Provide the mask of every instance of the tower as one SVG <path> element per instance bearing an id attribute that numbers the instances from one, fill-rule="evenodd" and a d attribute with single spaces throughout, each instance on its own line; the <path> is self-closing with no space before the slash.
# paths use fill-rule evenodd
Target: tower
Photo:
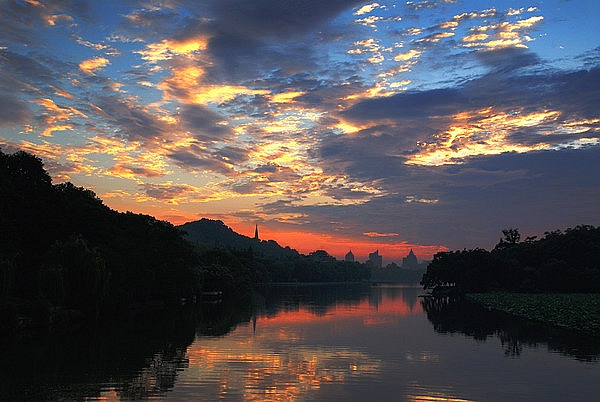
<path id="1" fill-rule="evenodd" d="M 378 268 L 378 269 L 382 268 L 382 257 L 379 253 L 377 249 L 375 252 L 369 254 L 369 261 L 373 266 L 374 268 Z"/>
<path id="2" fill-rule="evenodd" d="M 402 265 L 403 268 L 413 269 L 417 269 L 419 264 L 418 265 L 418 260 L 412 249 L 411 248 L 409 254 L 405 257 L 403 258 Z"/>
<path id="3" fill-rule="evenodd" d="M 260 240 L 259 237 L 258 227 L 256 224 L 255 227 L 254 240 Z"/>
<path id="4" fill-rule="evenodd" d="M 351 250 L 345 255 L 345 261 L 350 262 L 354 262 L 355 260 L 354 256 Z"/>

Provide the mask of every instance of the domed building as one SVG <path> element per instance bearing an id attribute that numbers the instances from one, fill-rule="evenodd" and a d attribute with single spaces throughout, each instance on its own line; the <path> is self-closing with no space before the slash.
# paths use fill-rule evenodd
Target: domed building
<path id="1" fill-rule="evenodd" d="M 419 264 L 417 258 L 412 249 L 411 249 L 408 255 L 402 259 L 402 268 L 409 269 L 415 269 L 419 268 Z"/>

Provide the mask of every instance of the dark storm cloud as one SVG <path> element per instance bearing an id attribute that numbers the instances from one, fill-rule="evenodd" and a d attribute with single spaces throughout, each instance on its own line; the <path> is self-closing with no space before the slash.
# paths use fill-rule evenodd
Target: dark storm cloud
<path id="1" fill-rule="evenodd" d="M 377 227 L 380 232 L 397 233 L 411 244 L 444 244 L 454 250 L 465 246 L 491 248 L 498 242 L 503 228 L 518 227 L 523 235 L 541 235 L 545 231 L 564 228 L 589 222 L 592 216 L 597 224 L 600 217 L 597 201 L 600 197 L 600 187 L 592 185 L 600 181 L 600 147 L 591 147 L 581 150 L 546 151 L 524 154 L 508 153 L 495 156 L 475 159 L 467 166 L 412 167 L 403 180 L 384 179 L 382 183 L 393 194 L 374 198 L 366 204 L 339 206 L 300 206 L 284 201 L 263 206 L 265 213 L 301 213 L 311 217 L 311 225 L 325 232 L 330 231 L 330 221 L 346 222 L 340 235 L 354 236 L 365 227 Z M 434 203 L 418 202 L 420 198 L 439 201 Z M 416 194 L 414 200 L 406 196 Z"/>
<path id="2" fill-rule="evenodd" d="M 221 174 L 227 176 L 232 176 L 234 173 L 230 163 L 219 152 L 215 153 L 211 153 L 196 147 L 188 147 L 184 150 L 178 150 L 167 154 L 177 165 L 189 171 L 194 171 L 205 172 L 209 171 Z M 226 154 L 236 152 L 232 149 L 220 151 Z M 238 154 L 243 155 L 243 152 L 237 152 Z"/>
<path id="3" fill-rule="evenodd" d="M 213 150 L 213 155 L 219 158 L 232 164 L 239 164 L 244 163 L 247 159 L 248 150 L 243 148 L 231 145 L 229 145 L 224 147 Z"/>
<path id="4" fill-rule="evenodd" d="M 253 80 L 258 76 L 266 74 L 276 66 L 282 73 L 291 75 L 299 72 L 316 69 L 316 63 L 311 48 L 306 45 L 293 43 L 286 46 L 272 45 L 248 36 L 241 36 L 235 33 L 225 32 L 227 33 L 219 33 L 209 41 L 209 50 L 218 62 L 215 66 L 207 69 L 209 76 L 216 80 L 239 80 L 243 82 L 247 80 Z"/>
<path id="5" fill-rule="evenodd" d="M 516 70 L 536 65 L 536 56 L 527 52 L 501 50 L 497 51 L 476 52 L 477 58 L 490 65 L 497 66 L 490 72 L 456 87 L 418 91 L 409 91 L 385 98 L 369 99 L 360 102 L 342 113 L 343 117 L 357 122 L 364 121 L 377 121 L 383 119 L 399 123 L 419 119 L 426 119 L 437 124 L 447 122 L 454 113 L 477 110 L 492 106 L 496 107 L 500 110 L 519 110 L 532 111 L 553 108 L 568 114 L 584 117 L 592 117 L 598 114 L 596 106 L 600 96 L 600 68 L 571 72 L 549 70 L 531 71 L 527 74 L 515 75 Z"/>
<path id="6" fill-rule="evenodd" d="M 242 36 L 267 37 L 276 37 L 288 39 L 313 31 L 318 27 L 341 12 L 363 2 L 350 0 L 331 0 L 327 1 L 315 0 L 261 0 L 249 1 L 227 0 L 217 0 L 212 3 L 213 10 L 216 14 L 221 28 L 229 32 L 235 32 Z"/>
<path id="7" fill-rule="evenodd" d="M 120 135 L 131 141 L 140 141 L 144 142 L 166 136 L 170 131 L 169 125 L 157 119 L 155 115 L 142 106 L 125 99 L 118 95 L 103 95 L 98 97 L 94 101 L 96 106 L 102 110 L 102 115 L 110 122 L 116 126 Z"/>
<path id="8" fill-rule="evenodd" d="M 192 134 L 195 138 L 201 141 L 221 141 L 226 140 L 231 137 L 232 131 L 228 126 L 224 125 L 226 119 L 217 113 L 205 107 L 198 105 L 184 105 L 180 113 L 180 118 L 184 125 Z"/>
<path id="9" fill-rule="evenodd" d="M 31 111 L 28 104 L 19 97 L 21 87 L 21 83 L 15 79 L 15 77 L 2 68 L 0 71 L 0 126 L 6 126 L 14 124 L 21 124 L 27 122 L 31 117 Z M 4 67 L 1 57 L 0 59 L 0 66 Z"/>
<path id="10" fill-rule="evenodd" d="M 188 186 L 176 185 L 158 185 L 150 183 L 146 183 L 141 186 L 145 193 L 150 197 L 160 200 L 169 200 L 181 195 L 187 193 L 189 190 Z"/>
<path id="11" fill-rule="evenodd" d="M 538 61 L 537 56 L 527 51 L 502 49 L 494 51 L 474 52 L 474 57 L 486 66 L 493 66 L 492 71 L 461 85 L 445 88 L 409 91 L 388 97 L 363 100 L 342 113 L 343 117 L 354 121 L 387 119 L 400 122 L 436 118 L 437 124 L 446 122 L 453 114 L 464 111 L 484 108 L 493 105 L 512 107 L 518 105 L 539 103 L 539 90 L 548 91 L 559 86 L 561 77 L 549 75 L 533 75 L 517 76 L 512 74 L 517 70 L 535 65 Z M 554 95 L 560 98 L 560 94 Z"/>
<path id="12" fill-rule="evenodd" d="M 431 166 L 404 165 L 405 159 L 413 151 L 418 140 L 434 140 L 433 135 L 447 129 L 455 113 L 479 111 L 491 106 L 499 113 L 530 113 L 558 110 L 558 121 L 573 121 L 598 118 L 597 106 L 600 101 L 600 70 L 597 66 L 581 71 L 561 71 L 544 68 L 536 55 L 524 50 L 500 50 L 473 54 L 488 70 L 485 74 L 460 85 L 447 88 L 407 92 L 385 98 L 363 100 L 341 114 L 343 118 L 359 125 L 369 122 L 377 125 L 351 135 L 329 136 L 322 138 L 316 151 L 325 172 L 348 174 L 356 180 L 376 184 L 384 193 L 365 204 L 342 206 L 320 206 L 300 207 L 287 204 L 274 204 L 267 206 L 266 212 L 289 213 L 293 211 L 311 216 L 326 231 L 330 220 L 349 222 L 345 234 L 350 236 L 370 223 L 381 232 L 398 233 L 410 243 L 427 244 L 444 244 L 458 249 L 466 244 L 483 247 L 494 247 L 504 227 L 519 227 L 526 235 L 539 235 L 545 231 L 600 219 L 597 201 L 600 197 L 600 189 L 595 183 L 600 183 L 600 146 L 577 149 L 561 146 L 571 139 L 598 137 L 599 124 L 589 121 L 573 138 L 557 130 L 555 120 L 520 127 L 508 133 L 507 141 L 523 145 L 556 144 L 557 150 L 469 157 L 461 165 Z M 341 196 L 330 188 L 329 194 L 335 197 Z M 550 221 L 557 227 L 547 227 Z"/>
<path id="13" fill-rule="evenodd" d="M 588 118 L 598 118 L 598 106 L 600 103 L 600 67 L 597 66 L 589 70 L 577 71 L 556 77 L 557 84 L 553 91 L 555 96 L 552 100 L 552 104 L 564 111 L 566 114 L 577 115 Z"/>
<path id="14" fill-rule="evenodd" d="M 475 59 L 495 73 L 509 73 L 521 68 L 539 65 L 542 61 L 536 54 L 526 49 L 506 47 L 492 50 L 475 51 L 471 54 Z"/>
<path id="15" fill-rule="evenodd" d="M 269 183 L 294 183 L 302 177 L 292 169 L 288 167 L 282 166 L 275 163 L 270 162 L 260 166 L 252 171 L 256 173 L 259 173 L 268 179 Z"/>
<path id="16" fill-rule="evenodd" d="M 6 126 L 22 124 L 28 121 L 31 117 L 31 112 L 27 104 L 23 101 L 15 96 L 8 96 L 4 93 L 0 95 L 0 126 Z M 0 90 L 2 90 L 2 86 L 0 83 Z"/>
<path id="17" fill-rule="evenodd" d="M 318 149 L 317 154 L 327 172 L 335 172 L 349 175 L 362 180 L 372 180 L 388 176 L 404 176 L 406 169 L 405 160 L 399 154 L 408 149 L 414 148 L 414 142 L 411 138 L 411 133 L 396 132 L 393 136 L 389 131 L 381 132 L 386 127 L 375 127 L 350 136 L 340 136 L 332 135 L 322 139 Z"/>
<path id="18" fill-rule="evenodd" d="M 0 50 L 0 125 L 22 124 L 28 121 L 31 117 L 31 111 L 28 104 L 21 97 L 26 94 L 36 94 L 36 88 L 26 84 L 28 82 L 27 75 L 33 73 L 35 77 L 47 77 L 52 74 L 47 68 L 31 58 L 19 55 L 15 53 L 4 50 Z"/>
<path id="19" fill-rule="evenodd" d="M 313 71 L 318 67 L 312 44 L 317 40 L 319 31 L 329 29 L 325 24 L 340 13 L 361 3 L 357 1 L 341 0 L 324 1 L 314 0 L 303 1 L 285 0 L 269 0 L 247 1 L 226 0 L 210 2 L 210 7 L 214 20 L 209 29 L 211 33 L 208 50 L 218 62 L 213 68 L 208 69 L 208 74 L 216 80 L 229 79 L 237 80 L 254 79 L 275 69 L 286 76 L 308 71 Z"/>
<path id="20" fill-rule="evenodd" d="M 469 100 L 461 90 L 453 89 L 437 89 L 426 91 L 410 91 L 385 98 L 375 98 L 362 101 L 342 113 L 344 117 L 355 121 L 366 120 L 393 119 L 400 120 L 405 118 L 412 119 L 418 119 L 441 116 L 447 116 L 465 108 L 469 104 Z"/>

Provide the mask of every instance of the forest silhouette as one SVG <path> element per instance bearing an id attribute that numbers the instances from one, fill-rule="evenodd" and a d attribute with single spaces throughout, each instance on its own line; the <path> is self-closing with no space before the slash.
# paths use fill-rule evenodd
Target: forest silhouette
<path id="1" fill-rule="evenodd" d="M 218 291 L 226 297 L 246 297 L 255 283 L 278 281 L 349 281 L 364 280 L 370 278 L 370 268 L 363 264 L 332 260 L 320 261 L 280 246 L 271 241 L 247 245 L 240 249 L 226 244 L 203 244 L 193 241 L 182 229 L 148 215 L 112 210 L 92 191 L 68 182 L 54 185 L 40 158 L 24 151 L 8 154 L 0 151 L 0 318 L 2 331 L 11 332 L 18 328 L 57 325 L 83 319 L 101 320 L 148 309 L 161 309 L 198 300 L 208 291 Z M 212 221 L 213 230 L 205 226 L 204 231 L 223 229 L 221 221 Z"/>
<path id="2" fill-rule="evenodd" d="M 425 289 L 432 289 L 434 294 L 500 291 L 533 292 L 587 292 L 596 293 L 600 291 L 600 228 L 588 225 L 579 225 L 574 228 L 546 232 L 543 238 L 529 237 L 522 241 L 518 229 L 512 228 L 503 230 L 504 236 L 491 252 L 480 248 L 443 252 L 437 253 L 429 264 L 421 282 Z"/>

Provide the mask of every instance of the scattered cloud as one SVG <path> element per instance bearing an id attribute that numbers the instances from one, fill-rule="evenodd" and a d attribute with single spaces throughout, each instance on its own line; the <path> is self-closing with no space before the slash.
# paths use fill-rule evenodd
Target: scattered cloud
<path id="1" fill-rule="evenodd" d="M 598 223 L 598 150 L 600 146 L 600 119 L 598 108 L 600 47 L 593 35 L 596 19 L 578 15 L 573 4 L 564 2 L 559 15 L 551 4 L 535 7 L 519 3 L 505 9 L 485 3 L 468 8 L 454 0 L 426 0 L 401 3 L 346 1 L 185 1 L 119 4 L 118 14 L 108 5 L 89 2 L 6 2 L 1 6 L 0 83 L 0 145 L 5 149 L 27 149 L 43 157 L 56 180 L 70 180 L 97 189 L 111 204 L 165 216 L 197 218 L 209 213 L 222 218 L 257 219 L 281 235 L 292 227 L 320 238 L 328 235 L 395 252 L 420 243 L 431 252 L 447 247 L 490 246 L 502 227 L 511 225 L 532 231 L 582 223 Z M 583 27 L 577 36 L 561 27 L 569 22 Z"/>
<path id="2" fill-rule="evenodd" d="M 110 63 L 108 59 L 101 57 L 96 57 L 94 58 L 85 60 L 79 63 L 80 70 L 86 74 L 91 75 L 95 74 L 96 71 L 101 69 L 105 67 Z"/>

